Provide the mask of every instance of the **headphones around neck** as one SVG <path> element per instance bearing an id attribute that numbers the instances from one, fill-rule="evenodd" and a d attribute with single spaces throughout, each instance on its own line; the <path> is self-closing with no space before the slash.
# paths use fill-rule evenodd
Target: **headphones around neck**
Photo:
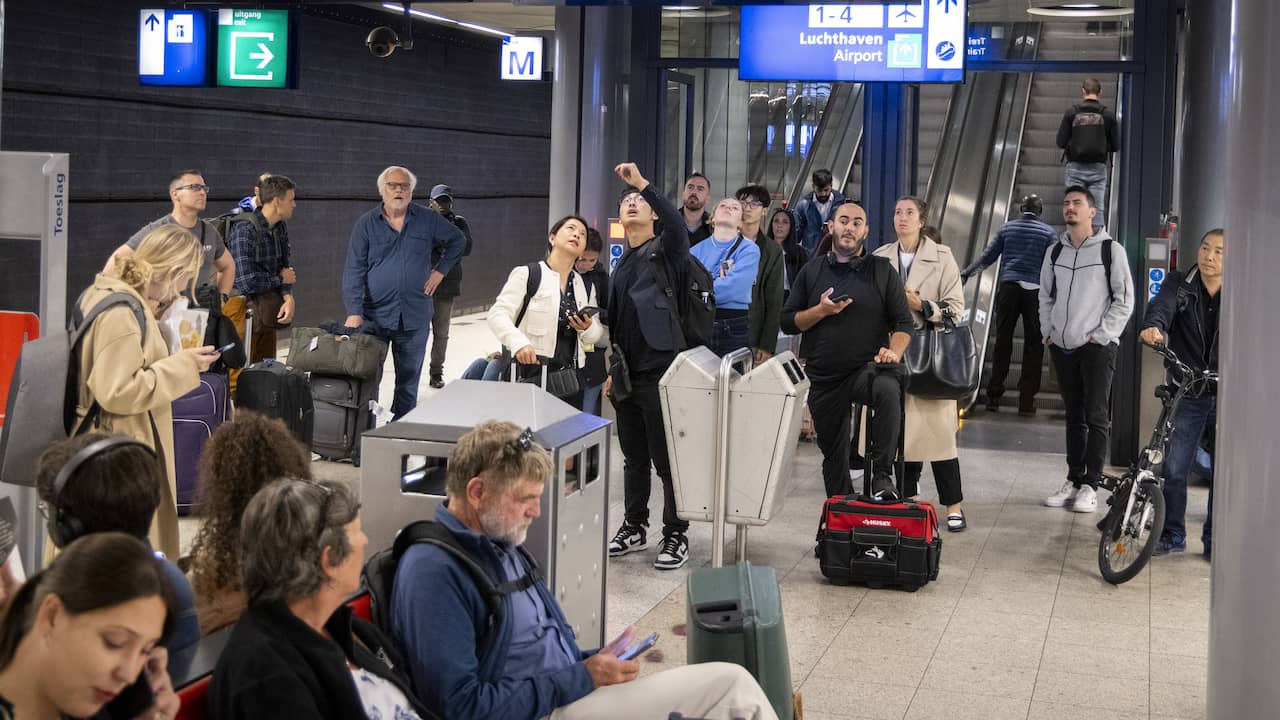
<path id="1" fill-rule="evenodd" d="M 149 446 L 137 440 L 122 436 L 112 436 L 94 442 L 76 452 L 64 465 L 55 477 L 52 487 L 47 527 L 51 539 L 56 547 L 63 548 L 87 532 L 84 522 L 61 504 L 60 499 L 66 484 L 81 466 L 98 455 L 112 449 L 131 445 L 144 448 L 152 457 L 156 457 L 155 451 Z"/>

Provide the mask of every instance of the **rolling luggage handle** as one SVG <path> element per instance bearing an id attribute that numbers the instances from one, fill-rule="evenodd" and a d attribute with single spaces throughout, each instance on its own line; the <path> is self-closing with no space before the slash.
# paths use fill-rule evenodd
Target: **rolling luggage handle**
<path id="1" fill-rule="evenodd" d="M 749 348 L 740 348 L 723 356 L 718 373 L 717 390 L 718 395 L 717 432 L 717 449 L 712 501 L 712 529 L 711 568 L 723 567 L 723 547 L 727 510 L 727 478 L 729 447 L 729 427 L 730 383 L 732 366 L 736 363 L 750 360 L 753 356 Z M 739 525 L 736 530 L 737 560 L 742 560 L 745 554 L 746 538 L 746 527 Z"/>

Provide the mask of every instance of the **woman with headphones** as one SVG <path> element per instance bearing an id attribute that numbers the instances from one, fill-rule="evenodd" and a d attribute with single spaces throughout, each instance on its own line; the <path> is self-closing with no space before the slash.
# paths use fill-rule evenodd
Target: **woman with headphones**
<path id="1" fill-rule="evenodd" d="M 164 469 L 151 447 L 125 436 L 89 433 L 51 445 L 40 457 L 37 469 L 36 486 L 41 512 L 45 515 L 50 538 L 60 551 L 81 537 L 104 532 L 123 532 L 146 543 L 151 522 L 161 498 L 161 488 L 165 483 Z M 173 628 L 166 645 L 169 651 L 176 653 L 198 643 L 200 636 L 193 591 L 184 574 L 175 564 L 159 555 L 159 566 L 173 593 L 170 622 Z"/>
<path id="2" fill-rule="evenodd" d="M 156 450 L 165 468 L 165 478 L 160 487 L 161 499 L 150 534 L 152 545 L 172 558 L 179 554 L 171 403 L 199 385 L 199 376 L 219 357 L 212 347 L 185 349 L 172 356 L 158 320 L 163 317 L 183 289 L 191 287 L 203 257 L 203 249 L 192 233 L 175 224 L 155 229 L 145 236 L 131 258 L 115 260 L 112 271 L 99 274 L 78 301 L 77 311 L 86 315 L 94 306 L 112 296 L 125 296 L 131 303 L 115 305 L 103 312 L 83 336 L 80 361 L 76 432 L 91 429 L 126 435 Z"/>

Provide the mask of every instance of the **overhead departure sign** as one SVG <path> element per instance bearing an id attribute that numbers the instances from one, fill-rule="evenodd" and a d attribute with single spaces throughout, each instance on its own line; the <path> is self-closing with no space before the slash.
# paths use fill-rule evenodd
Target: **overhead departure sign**
<path id="1" fill-rule="evenodd" d="M 205 13 L 201 11 L 169 10 L 162 9 L 141 9 L 139 19 L 139 79 L 143 85 L 197 86 L 207 83 L 208 44 Z"/>
<path id="2" fill-rule="evenodd" d="M 764 6 L 743 6 L 741 10 L 739 77 L 745 81 L 820 81 L 954 83 L 963 81 L 966 50 L 966 0 L 921 0 L 915 3 L 839 4 Z"/>
<path id="3" fill-rule="evenodd" d="M 504 37 L 501 48 L 501 80 L 543 80 L 543 37 L 534 36 L 530 37 Z"/>
<path id="4" fill-rule="evenodd" d="M 282 88 L 288 85 L 289 19 L 287 10 L 219 9 L 218 14 L 218 41 L 217 86 Z"/>

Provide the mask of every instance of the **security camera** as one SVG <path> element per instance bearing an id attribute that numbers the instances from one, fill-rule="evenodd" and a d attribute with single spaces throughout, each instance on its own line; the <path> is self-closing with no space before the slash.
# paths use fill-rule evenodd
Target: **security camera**
<path id="1" fill-rule="evenodd" d="M 366 45 L 373 56 L 381 58 L 390 57 L 397 47 L 402 46 L 399 36 L 391 27 L 380 26 L 373 29 L 366 38 Z"/>

